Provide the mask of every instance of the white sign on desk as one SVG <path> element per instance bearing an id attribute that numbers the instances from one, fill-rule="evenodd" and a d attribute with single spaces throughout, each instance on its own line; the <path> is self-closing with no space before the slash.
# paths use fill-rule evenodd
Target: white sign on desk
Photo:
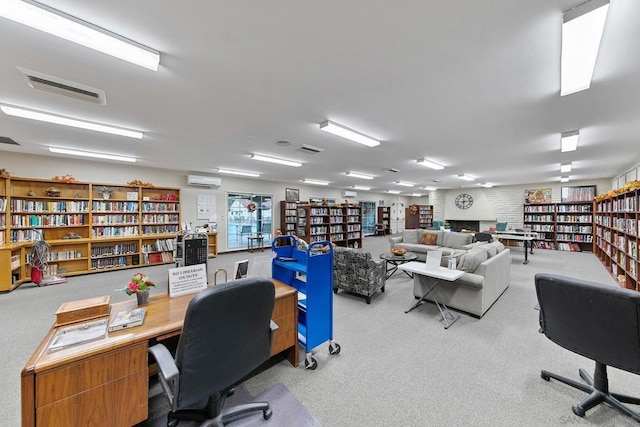
<path id="1" fill-rule="evenodd" d="M 207 284 L 206 265 L 204 264 L 193 265 L 169 269 L 169 294 L 171 298 L 191 293 L 196 293 L 207 288 Z"/>

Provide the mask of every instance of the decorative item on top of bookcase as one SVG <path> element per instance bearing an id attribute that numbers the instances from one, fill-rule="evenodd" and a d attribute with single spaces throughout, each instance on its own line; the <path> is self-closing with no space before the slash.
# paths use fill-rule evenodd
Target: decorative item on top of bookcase
<path id="1" fill-rule="evenodd" d="M 287 188 L 286 187 L 285 194 L 285 201 L 292 202 L 297 202 L 300 200 L 299 193 L 299 189 Z"/>
<path id="2" fill-rule="evenodd" d="M 60 176 L 55 175 L 57 176 L 52 177 L 53 182 L 54 181 L 66 183 L 73 183 L 78 181 L 71 175 L 67 174 L 66 175 Z"/>
<path id="3" fill-rule="evenodd" d="M 114 194 L 114 190 L 112 187 L 108 186 L 101 186 L 96 189 L 98 194 L 102 196 L 102 198 L 106 200 L 110 199 L 113 194 Z"/>
<path id="4" fill-rule="evenodd" d="M 7 178 L 11 177 L 11 173 L 5 169 L 3 168 L 1 169 L 0 170 L 0 178 Z"/>
<path id="5" fill-rule="evenodd" d="M 561 202 L 592 202 L 596 195 L 597 185 L 591 185 L 589 186 L 575 186 L 561 187 Z"/>
<path id="6" fill-rule="evenodd" d="M 551 203 L 552 199 L 552 188 L 545 188 L 543 189 L 531 189 L 525 190 L 525 203 L 530 204 L 547 203 Z"/>
<path id="7" fill-rule="evenodd" d="M 137 180 L 133 180 L 126 183 L 130 186 L 136 187 L 134 186 L 137 186 L 147 188 L 154 188 L 154 186 L 152 183 L 148 182 L 144 182 L 136 179 Z"/>

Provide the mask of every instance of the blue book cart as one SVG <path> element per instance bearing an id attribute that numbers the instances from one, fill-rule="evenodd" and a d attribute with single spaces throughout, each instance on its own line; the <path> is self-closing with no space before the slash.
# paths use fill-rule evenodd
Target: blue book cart
<path id="1" fill-rule="evenodd" d="M 333 341 L 333 247 L 328 241 L 312 242 L 305 251 L 297 248 L 295 236 L 277 236 L 272 243 L 272 249 L 276 254 L 272 262 L 272 277 L 297 289 L 298 293 L 298 340 L 305 348 L 305 368 L 313 370 L 317 367 L 317 361 L 312 355 L 311 350 L 324 342 L 329 341 L 329 353 L 333 355 L 340 353 L 340 346 Z"/>

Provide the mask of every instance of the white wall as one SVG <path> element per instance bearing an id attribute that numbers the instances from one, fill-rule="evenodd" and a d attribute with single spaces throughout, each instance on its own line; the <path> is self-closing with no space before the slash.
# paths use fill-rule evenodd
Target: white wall
<path id="1" fill-rule="evenodd" d="M 134 180 L 149 182 L 158 187 L 181 187 L 181 205 L 182 221 L 196 225 L 204 224 L 207 220 L 197 220 L 196 207 L 198 195 L 213 195 L 216 199 L 216 209 L 219 253 L 227 250 L 226 242 L 227 238 L 226 197 L 228 192 L 248 193 L 272 195 L 274 203 L 273 218 L 274 229 L 279 228 L 280 220 L 279 202 L 285 199 L 285 188 L 296 188 L 300 190 L 300 200 L 307 200 L 311 197 L 319 197 L 335 199 L 340 202 L 344 201 L 343 190 L 339 189 L 305 185 L 301 183 L 285 183 L 218 175 L 222 180 L 222 186 L 215 190 L 187 185 L 187 171 L 176 171 L 144 167 L 127 164 L 33 155 L 2 151 L 0 155 L 0 167 L 8 170 L 12 176 L 45 179 L 50 179 L 54 176 L 72 175 L 78 181 L 116 185 L 124 185 L 128 182 Z M 391 206 L 392 201 L 402 201 L 408 206 L 408 197 L 357 190 L 357 197 L 351 201 L 372 201 L 378 204 L 381 199 L 385 206 Z M 411 203 L 428 204 L 428 197 L 411 198 Z"/>

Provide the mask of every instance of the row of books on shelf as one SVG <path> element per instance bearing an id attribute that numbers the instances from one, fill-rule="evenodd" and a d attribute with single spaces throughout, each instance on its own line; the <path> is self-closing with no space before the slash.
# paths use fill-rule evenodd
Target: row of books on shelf
<path id="1" fill-rule="evenodd" d="M 593 239 L 593 235 L 581 234 L 572 234 L 560 233 L 556 235 L 556 240 L 558 240 L 585 243 L 592 243 Z"/>
<path id="2" fill-rule="evenodd" d="M 582 251 L 578 243 L 564 242 L 559 242 L 558 241 L 556 250 L 567 251 L 571 251 L 580 252 Z"/>
<path id="3" fill-rule="evenodd" d="M 91 250 L 91 257 L 94 258 L 106 256 L 120 255 L 137 252 L 137 243 L 126 243 L 124 244 L 117 244 L 96 246 L 92 245 Z"/>
<path id="4" fill-rule="evenodd" d="M 551 213 L 555 212 L 555 208 L 554 205 L 525 205 L 524 208 L 524 212 L 527 213 L 545 213 L 549 212 Z"/>
<path id="5" fill-rule="evenodd" d="M 166 239 L 157 239 L 152 246 L 152 244 L 145 244 L 141 247 L 143 252 L 166 251 L 172 251 L 177 248 L 177 244 L 176 239 L 172 238 Z"/>
<path id="6" fill-rule="evenodd" d="M 568 212 L 572 212 L 591 213 L 593 209 L 592 208 L 592 204 L 569 204 L 567 205 L 558 205 L 557 208 L 557 212 L 561 213 Z"/>
<path id="7" fill-rule="evenodd" d="M 69 251 L 62 251 L 48 252 L 46 255 L 46 261 L 52 261 L 67 260 L 78 259 L 83 257 L 81 251 L 71 250 Z M 33 256 L 32 252 L 26 255 L 27 263 L 31 263 Z"/>
<path id="8" fill-rule="evenodd" d="M 50 212 L 54 213 L 75 212 L 88 212 L 89 205 L 89 201 L 38 201 L 18 199 L 12 198 L 10 204 L 10 208 L 11 212 L 40 213 Z"/>
<path id="9" fill-rule="evenodd" d="M 535 240 L 532 242 L 535 248 L 542 249 L 555 249 L 556 247 L 555 242 L 540 240 Z"/>
<path id="10" fill-rule="evenodd" d="M 524 220 L 525 218 L 525 222 L 553 222 L 554 220 L 552 215 L 532 215 L 526 214 Z"/>
<path id="11" fill-rule="evenodd" d="M 128 214 L 119 214 L 97 215 L 94 214 L 92 217 L 92 225 L 116 225 L 123 224 L 134 225 L 138 224 L 138 215 Z"/>
<path id="12" fill-rule="evenodd" d="M 84 225 L 84 214 L 54 214 L 44 215 L 40 214 L 22 215 L 10 215 L 11 227 L 34 227 L 45 226 L 49 227 L 54 226 L 61 226 Z"/>
<path id="13" fill-rule="evenodd" d="M 592 226 L 564 225 L 558 225 L 556 229 L 557 234 L 558 233 L 573 233 L 592 234 L 593 230 Z"/>
<path id="14" fill-rule="evenodd" d="M 170 203 L 148 202 L 143 202 L 142 207 L 142 212 L 179 212 L 180 208 L 178 203 Z"/>
<path id="15" fill-rule="evenodd" d="M 152 264 L 167 263 L 174 262 L 173 254 L 170 252 L 143 252 L 142 257 L 143 255 L 143 263 L 148 264 Z"/>
<path id="16" fill-rule="evenodd" d="M 110 268 L 123 267 L 130 265 L 139 265 L 139 259 L 137 255 L 131 257 L 130 264 L 128 262 L 128 256 L 111 257 L 99 258 L 91 260 L 91 270 L 106 269 Z"/>
<path id="17" fill-rule="evenodd" d="M 588 223 L 592 223 L 592 215 L 558 215 L 556 218 L 556 222 L 569 222 Z"/>
<path id="18" fill-rule="evenodd" d="M 139 210 L 139 202 L 126 202 L 122 201 L 118 202 L 114 201 L 93 201 L 92 208 L 93 212 L 126 212 L 137 213 Z"/>
<path id="19" fill-rule="evenodd" d="M 597 204 L 597 212 L 632 212 L 636 211 L 638 206 L 640 205 L 635 195 L 631 194 L 619 199 L 612 200 L 608 200 L 601 202 Z"/>
<path id="20" fill-rule="evenodd" d="M 6 198 L 2 197 L 0 197 L 0 211 L 6 211 L 6 207 L 7 201 L 6 203 Z"/>

